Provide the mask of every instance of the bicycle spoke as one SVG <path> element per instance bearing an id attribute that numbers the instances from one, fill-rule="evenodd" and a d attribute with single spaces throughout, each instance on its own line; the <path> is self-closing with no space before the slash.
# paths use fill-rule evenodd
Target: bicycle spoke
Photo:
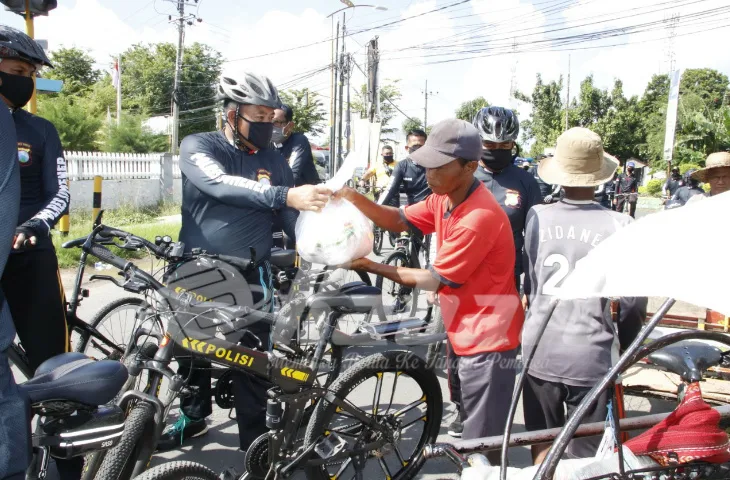
<path id="1" fill-rule="evenodd" d="M 409 422 L 403 425 L 402 425 L 401 429 L 405 429 L 414 424 L 418 422 L 423 421 L 425 422 L 427 419 L 427 414 L 424 414 L 424 415 Z"/>
<path id="2" fill-rule="evenodd" d="M 404 467 L 408 465 L 408 462 L 405 461 L 401 452 L 397 444 L 392 444 L 393 448 L 394 446 L 394 451 L 400 463 Z"/>
<path id="3" fill-rule="evenodd" d="M 375 375 L 377 375 L 377 381 L 374 394 L 373 405 L 373 416 L 376 416 L 378 414 L 378 410 L 381 393 L 384 374 L 383 372 L 379 372 Z"/>
<path id="4" fill-rule="evenodd" d="M 393 402 L 395 394 L 396 387 L 397 385 L 398 379 L 402 373 L 403 372 L 396 372 L 394 381 L 393 385 L 393 389 L 388 407 L 385 413 L 387 414 L 390 410 L 392 407 Z"/>
<path id="5" fill-rule="evenodd" d="M 391 479 L 392 477 L 387 465 L 384 460 L 383 457 L 379 457 L 378 460 L 379 463 L 381 468 L 385 474 L 386 475 L 386 479 Z"/>
<path id="6" fill-rule="evenodd" d="M 426 404 L 426 396 L 424 395 L 418 400 L 395 412 L 394 415 L 396 417 L 402 416 L 406 413 L 412 410 L 422 404 Z"/>

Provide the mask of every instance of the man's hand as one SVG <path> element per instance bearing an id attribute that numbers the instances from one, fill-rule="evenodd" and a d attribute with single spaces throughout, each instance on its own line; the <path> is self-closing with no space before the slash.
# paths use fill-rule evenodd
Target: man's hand
<path id="1" fill-rule="evenodd" d="M 615 197 L 613 200 L 613 205 L 617 205 L 617 200 Z"/>
<path id="2" fill-rule="evenodd" d="M 356 259 L 351 262 L 346 264 L 340 265 L 336 268 L 340 268 L 352 270 L 368 271 L 368 267 L 374 263 L 373 261 L 367 258 L 363 257 L 363 258 Z"/>
<path id="3" fill-rule="evenodd" d="M 19 250 L 25 247 L 34 247 L 37 243 L 37 238 L 35 235 L 31 235 L 26 232 L 17 232 L 14 238 L 13 247 L 14 250 Z"/>
<path id="4" fill-rule="evenodd" d="M 300 211 L 322 211 L 332 193 L 328 188 L 323 185 L 304 185 L 299 187 L 289 189 L 287 196 L 287 206 L 294 208 Z"/>
<path id="5" fill-rule="evenodd" d="M 338 199 L 351 200 L 352 196 L 357 194 L 358 192 L 350 187 L 345 186 L 338 190 L 332 195 L 334 199 Z"/>

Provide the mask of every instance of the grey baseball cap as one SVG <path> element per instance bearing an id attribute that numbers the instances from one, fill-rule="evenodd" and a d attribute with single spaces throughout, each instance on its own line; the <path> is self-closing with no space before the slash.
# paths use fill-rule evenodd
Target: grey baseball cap
<path id="1" fill-rule="evenodd" d="M 410 158 L 417 164 L 427 168 L 438 168 L 458 158 L 470 161 L 476 161 L 481 158 L 482 150 L 482 141 L 478 130 L 471 124 L 465 121 L 457 119 L 448 119 L 435 124 L 423 147 L 411 154 Z"/>

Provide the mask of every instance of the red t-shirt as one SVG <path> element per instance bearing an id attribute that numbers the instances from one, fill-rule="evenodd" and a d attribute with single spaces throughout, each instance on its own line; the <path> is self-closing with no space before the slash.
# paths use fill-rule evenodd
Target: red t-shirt
<path id="1" fill-rule="evenodd" d="M 473 355 L 480 353 L 511 350 L 519 346 L 519 337 L 524 320 L 524 314 L 514 280 L 515 249 L 511 228 L 508 218 L 493 196 L 481 182 L 477 182 L 465 200 L 448 213 L 449 198 L 445 195 L 430 195 L 426 200 L 407 207 L 403 210 L 406 220 L 425 234 L 437 232 L 437 257 L 430 268 L 432 273 L 443 285 L 439 291 L 441 311 L 448 336 L 455 353 L 462 356 Z"/>

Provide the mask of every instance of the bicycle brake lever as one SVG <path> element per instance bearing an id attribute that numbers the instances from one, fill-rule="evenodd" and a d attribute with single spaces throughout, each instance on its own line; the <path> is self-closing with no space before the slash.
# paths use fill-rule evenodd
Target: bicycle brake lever
<path id="1" fill-rule="evenodd" d="M 89 278 L 90 281 L 97 280 L 102 280 L 109 281 L 113 283 L 117 286 L 121 288 L 122 286 L 116 279 L 111 276 L 107 275 L 98 275 L 94 274 L 96 275 L 91 275 Z"/>

